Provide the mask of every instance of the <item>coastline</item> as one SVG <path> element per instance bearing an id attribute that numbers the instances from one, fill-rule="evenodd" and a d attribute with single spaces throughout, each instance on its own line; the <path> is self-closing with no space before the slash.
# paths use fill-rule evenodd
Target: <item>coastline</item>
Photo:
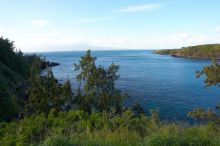
<path id="1" fill-rule="evenodd" d="M 220 60 L 220 58 L 216 58 L 204 57 L 190 56 L 183 56 L 172 54 L 168 54 L 172 56 L 172 57 L 181 58 L 193 59 L 206 60 L 210 60 L 215 59 L 216 60 Z M 160 55 L 162 55 L 161 53 Z"/>
<path id="2" fill-rule="evenodd" d="M 191 46 L 187 47 L 183 47 L 179 49 L 165 49 L 155 50 L 154 52 L 155 54 L 164 55 L 171 55 L 172 57 L 176 57 L 192 59 L 209 60 L 215 59 L 216 60 L 220 60 L 220 44 L 207 44 L 205 45 Z"/>
<path id="3" fill-rule="evenodd" d="M 192 59 L 205 60 L 210 60 L 215 59 L 216 60 L 220 60 L 220 58 L 216 58 L 204 57 L 192 56 L 188 56 L 184 55 L 183 57 L 183 55 L 171 54 L 172 53 L 168 54 L 164 53 L 159 53 L 155 51 L 154 50 L 154 54 L 163 55 L 167 55 L 177 58 L 181 58 Z"/>

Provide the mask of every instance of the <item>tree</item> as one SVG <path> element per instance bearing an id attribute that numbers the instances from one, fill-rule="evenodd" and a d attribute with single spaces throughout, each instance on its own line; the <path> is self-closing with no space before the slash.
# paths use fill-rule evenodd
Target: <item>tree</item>
<path id="1" fill-rule="evenodd" d="M 199 77 L 203 75 L 207 76 L 206 77 L 204 81 L 205 83 L 205 87 L 213 86 L 217 86 L 220 87 L 220 65 L 214 60 L 213 59 L 213 63 L 210 65 L 203 67 L 204 68 L 200 71 L 196 71 L 198 72 L 196 73 L 197 77 Z M 213 121 L 219 124 L 220 124 L 220 115 L 219 115 L 214 111 L 210 109 L 208 109 L 208 111 L 203 110 L 205 109 L 198 108 L 188 113 L 189 116 L 195 119 L 209 121 Z M 220 102 L 217 106 L 216 104 L 216 109 L 220 109 Z"/>
<path id="2" fill-rule="evenodd" d="M 28 73 L 30 68 L 29 67 L 29 63 L 26 59 L 26 58 L 21 51 L 16 51 L 16 49 L 14 45 L 14 42 L 9 40 L 2 37 L 0 37 L 0 121 L 8 121 L 16 117 L 19 111 L 18 110 L 18 103 L 20 91 L 17 90 L 19 86 L 23 83 L 25 79 L 27 79 Z"/>
<path id="3" fill-rule="evenodd" d="M 66 80 L 68 81 L 65 81 L 62 87 L 62 92 L 63 100 L 65 101 L 64 108 L 65 109 L 69 109 L 73 108 L 74 102 L 72 89 L 71 85 L 70 80 Z"/>
<path id="4" fill-rule="evenodd" d="M 29 63 L 26 56 L 19 50 L 18 51 L 14 45 L 14 42 L 9 40 L 10 39 L 5 39 L 2 37 L 0 37 L 0 62 L 1 62 L 9 68 L 17 73 L 23 77 L 26 78 L 28 77 L 28 73 L 30 68 L 29 67 Z"/>
<path id="5" fill-rule="evenodd" d="M 65 101 L 63 97 L 62 99 L 62 88 L 58 85 L 56 80 L 51 69 L 47 67 L 47 71 L 45 76 L 41 76 L 40 73 L 40 69 L 41 63 L 37 60 L 33 65 L 31 69 L 30 85 L 29 84 L 28 92 L 29 96 L 28 103 L 26 106 L 26 112 L 27 114 L 31 114 L 36 113 L 36 114 L 43 113 L 49 113 L 50 109 L 51 109 L 53 108 L 61 111 Z"/>
<path id="6" fill-rule="evenodd" d="M 112 64 L 106 69 L 102 66 L 101 65 L 97 67 L 95 63 L 96 59 L 95 57 L 92 57 L 91 52 L 89 49 L 84 56 L 80 58 L 79 64 L 74 64 L 75 68 L 75 70 L 78 74 L 77 75 L 77 80 L 79 83 L 78 95 L 77 100 L 80 109 L 82 109 L 88 112 L 95 111 L 110 111 L 112 107 L 113 109 L 114 107 L 117 111 L 121 111 L 123 104 L 124 98 L 125 100 L 126 95 L 121 93 L 121 91 L 115 88 L 115 81 L 119 79 L 119 75 L 117 74 L 119 69 L 119 65 Z M 81 91 L 81 87 L 82 83 L 84 86 L 82 93 Z"/>
<path id="7" fill-rule="evenodd" d="M 4 85 L 0 84 L 0 122 L 4 121 L 8 121 L 14 118 L 15 116 L 16 118 L 17 113 L 18 113 L 16 104 L 17 103 L 13 102 L 12 96 L 8 90 Z"/>
<path id="8" fill-rule="evenodd" d="M 205 66 L 201 71 L 197 71 L 197 77 L 201 77 L 199 76 L 204 75 L 206 76 L 204 83 L 205 81 L 205 86 L 207 87 L 211 86 L 215 86 L 215 85 L 219 86 L 220 82 L 220 65 L 214 60 L 212 64 L 208 66 Z"/>
<path id="9" fill-rule="evenodd" d="M 134 106 L 132 107 L 132 111 L 133 110 L 135 115 L 139 117 L 142 115 L 140 114 L 145 114 L 145 112 L 143 108 L 140 104 L 139 102 L 136 102 Z"/>

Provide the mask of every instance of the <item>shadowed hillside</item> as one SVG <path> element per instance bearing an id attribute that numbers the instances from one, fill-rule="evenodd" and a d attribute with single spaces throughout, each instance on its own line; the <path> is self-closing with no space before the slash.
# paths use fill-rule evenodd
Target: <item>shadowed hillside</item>
<path id="1" fill-rule="evenodd" d="M 10 39 L 4 39 L 2 36 L 0 39 L 0 108 L 0 121 L 4 120 L 8 121 L 17 116 L 19 111 L 21 110 L 21 104 L 24 104 L 24 98 L 26 98 L 25 92 L 27 84 L 27 81 L 30 75 L 30 70 L 32 65 L 35 60 L 37 60 L 41 62 L 41 66 L 42 70 L 46 66 L 47 62 L 44 61 L 39 57 L 35 55 L 25 55 L 20 51 L 17 50 L 14 45 L 14 42 L 9 40 Z"/>

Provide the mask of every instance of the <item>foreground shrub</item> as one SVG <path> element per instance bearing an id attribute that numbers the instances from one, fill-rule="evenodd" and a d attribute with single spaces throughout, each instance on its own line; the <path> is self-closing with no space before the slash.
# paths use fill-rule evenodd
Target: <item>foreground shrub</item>
<path id="1" fill-rule="evenodd" d="M 43 146 L 74 146 L 76 145 L 72 144 L 68 138 L 62 135 L 55 135 L 51 137 L 50 137 L 43 141 L 44 142 L 40 145 Z"/>
<path id="2" fill-rule="evenodd" d="M 209 125 L 193 126 L 186 128 L 179 126 L 175 124 L 169 124 L 167 125 L 162 125 L 158 131 L 148 137 L 145 137 L 144 145 L 155 146 L 219 146 L 220 144 L 219 127 L 216 127 L 216 125 L 212 125 L 212 126 Z"/>
<path id="3" fill-rule="evenodd" d="M 103 129 L 105 130 L 101 130 L 92 132 L 84 132 L 80 134 L 76 135 L 73 135 L 70 139 L 74 141 L 72 142 L 78 146 L 110 146 L 114 145 L 117 146 L 138 146 L 141 142 L 142 139 L 141 138 L 136 132 L 132 132 L 127 130 L 119 130 L 112 132 L 114 131 L 107 130 Z"/>
<path id="4" fill-rule="evenodd" d="M 184 127 L 179 124 L 171 123 L 163 123 L 159 121 L 155 113 L 150 116 L 141 115 L 137 117 L 129 110 L 128 110 L 121 114 L 117 115 L 105 112 L 101 113 L 94 112 L 90 114 L 83 111 L 56 112 L 56 110 L 52 110 L 47 116 L 46 114 L 34 115 L 30 117 L 27 117 L 21 120 L 8 123 L 0 123 L 0 146 L 27 146 L 31 145 L 56 146 L 56 145 L 63 146 L 136 146 L 183 146 L 187 145 L 192 146 L 216 146 L 220 145 L 220 126 L 214 123 L 214 122 L 207 125 L 193 126 Z"/>

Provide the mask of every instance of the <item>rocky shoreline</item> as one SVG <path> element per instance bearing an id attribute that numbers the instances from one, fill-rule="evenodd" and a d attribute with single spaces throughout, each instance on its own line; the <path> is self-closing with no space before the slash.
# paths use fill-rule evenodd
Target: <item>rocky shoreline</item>
<path id="1" fill-rule="evenodd" d="M 209 60 L 213 59 L 213 58 L 208 57 L 204 57 L 192 56 L 181 55 L 175 54 L 168 54 L 171 55 L 173 57 L 179 58 L 183 58 L 194 59 Z M 220 58 L 214 58 L 214 59 L 219 60 L 220 60 Z M 162 54 L 161 53 L 161 55 L 162 55 Z"/>

